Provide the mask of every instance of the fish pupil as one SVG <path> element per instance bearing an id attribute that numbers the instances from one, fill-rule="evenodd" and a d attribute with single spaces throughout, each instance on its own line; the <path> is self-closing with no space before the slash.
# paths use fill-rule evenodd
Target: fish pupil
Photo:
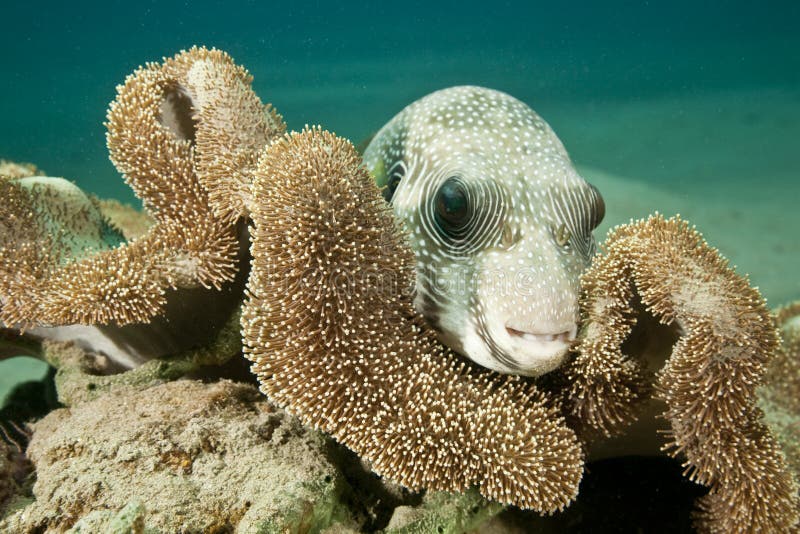
<path id="1" fill-rule="evenodd" d="M 437 193 L 435 201 L 436 209 L 436 219 L 441 229 L 449 233 L 461 229 L 468 221 L 470 212 L 468 202 L 467 193 L 461 180 L 456 177 L 451 177 L 444 182 Z"/>

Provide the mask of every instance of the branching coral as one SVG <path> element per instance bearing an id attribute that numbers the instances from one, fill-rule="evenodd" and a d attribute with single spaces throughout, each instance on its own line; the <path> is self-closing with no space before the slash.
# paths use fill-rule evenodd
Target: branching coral
<path id="1" fill-rule="evenodd" d="M 756 407 L 756 390 L 778 345 L 778 337 L 762 296 L 728 266 L 726 261 L 681 219 L 654 217 L 619 227 L 605 241 L 606 255 L 596 258 L 584 281 L 588 319 L 579 349 L 580 355 L 562 371 L 572 385 L 565 405 L 572 418 L 580 418 L 600 432 L 609 434 L 633 417 L 632 403 L 642 396 L 646 373 L 640 362 L 625 355 L 621 347 L 636 320 L 635 298 L 663 323 L 678 326 L 680 336 L 667 363 L 656 375 L 656 393 L 667 405 L 664 415 L 671 425 L 671 453 L 684 455 L 687 472 L 693 480 L 710 487 L 710 493 L 699 501 L 696 524 L 707 532 L 758 531 L 784 531 L 798 523 L 797 489 L 780 448 L 762 420 L 763 413 Z"/>
<path id="2" fill-rule="evenodd" d="M 372 463 L 373 470 L 408 487 L 461 491 L 475 484 L 490 499 L 550 513 L 564 507 L 576 495 L 582 471 L 582 452 L 575 436 L 535 386 L 516 377 L 506 377 L 475 367 L 442 347 L 414 310 L 409 292 L 413 279 L 414 257 L 383 198 L 349 143 L 326 132 L 311 130 L 284 138 L 270 146 L 259 165 L 254 188 L 252 267 L 242 321 L 246 352 L 266 394 L 274 401 L 295 411 L 303 421 L 322 429 Z"/>

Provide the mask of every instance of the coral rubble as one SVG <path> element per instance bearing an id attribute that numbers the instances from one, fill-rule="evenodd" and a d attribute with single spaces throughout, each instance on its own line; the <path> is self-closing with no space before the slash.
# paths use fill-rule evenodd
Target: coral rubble
<path id="1" fill-rule="evenodd" d="M 345 484 L 336 468 L 326 458 L 324 437 L 303 428 L 297 420 L 275 410 L 252 386 L 224 381 L 208 384 L 192 380 L 180 380 L 143 388 L 121 387 L 108 395 L 53 412 L 33 425 L 34 433 L 27 452 L 38 473 L 33 488 L 35 501 L 6 518 L 0 526 L 6 532 L 62 531 L 77 524 L 79 531 L 105 532 L 121 511 L 135 500 L 146 528 L 164 532 L 280 531 L 288 526 L 303 525 L 311 529 L 330 524 L 335 519 L 348 520 L 346 508 L 339 500 Z"/>

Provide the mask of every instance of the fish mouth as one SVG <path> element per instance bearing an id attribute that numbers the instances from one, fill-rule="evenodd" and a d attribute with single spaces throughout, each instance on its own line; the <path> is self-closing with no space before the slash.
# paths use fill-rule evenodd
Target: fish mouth
<path id="1" fill-rule="evenodd" d="M 506 331 L 511 338 L 531 342 L 536 342 L 542 344 L 557 342 L 565 344 L 571 344 L 575 341 L 577 333 L 577 326 L 573 326 L 567 329 L 559 331 L 540 333 L 519 330 L 507 325 L 505 326 Z"/>
<path id="2" fill-rule="evenodd" d="M 576 344 L 577 330 L 577 324 L 563 324 L 537 330 L 521 330 L 507 324 L 505 326 L 506 340 L 504 344 L 503 351 L 513 366 L 509 365 L 510 373 L 526 376 L 540 376 L 556 369 L 565 361 L 572 347 Z"/>

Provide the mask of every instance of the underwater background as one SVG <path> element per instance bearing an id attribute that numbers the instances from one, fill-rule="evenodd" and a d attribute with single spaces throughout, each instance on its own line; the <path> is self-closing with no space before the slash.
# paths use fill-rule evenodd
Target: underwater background
<path id="1" fill-rule="evenodd" d="M 0 36 L 0 158 L 32 162 L 51 175 L 65 177 L 99 196 L 137 202 L 108 159 L 103 122 L 117 85 L 138 66 L 197 44 L 222 48 L 254 75 L 254 91 L 283 114 L 291 130 L 317 123 L 360 144 L 409 103 L 434 90 L 458 84 L 476 84 L 506 91 L 532 106 L 552 126 L 587 179 L 597 185 L 606 200 L 607 216 L 597 238 L 611 225 L 658 210 L 667 215 L 680 213 L 698 226 L 710 241 L 761 289 L 772 307 L 800 297 L 800 208 L 800 4 L 793 2 L 533 2 L 274 3 L 270 2 L 111 2 L 3 2 L 0 15 L 6 22 Z M 0 394 L 17 379 L 15 373 L 0 373 Z"/>
<path id="2" fill-rule="evenodd" d="M 222 48 L 255 76 L 254 88 L 264 101 L 272 102 L 293 130 L 317 123 L 359 144 L 410 102 L 434 90 L 458 84 L 475 84 L 503 90 L 528 103 L 550 123 L 587 179 L 595 183 L 607 199 L 607 226 L 658 210 L 667 215 L 680 212 L 760 287 L 772 306 L 800 297 L 799 263 L 800 195 L 800 5 L 796 2 L 692 2 L 686 0 L 655 2 L 308 2 L 4 2 L 0 14 L 5 23 L 0 39 L 3 52 L 0 82 L 0 158 L 32 162 L 51 175 L 64 176 L 97 195 L 136 202 L 108 159 L 102 122 L 117 85 L 141 63 L 155 61 L 195 44 Z"/>
<path id="3" fill-rule="evenodd" d="M 50 175 L 66 177 L 96 195 L 138 203 L 108 159 L 103 121 L 116 87 L 138 66 L 197 44 L 222 48 L 253 73 L 255 92 L 281 112 L 292 130 L 316 123 L 360 144 L 407 104 L 434 90 L 458 84 L 477 84 L 505 91 L 531 105 L 553 127 L 585 177 L 600 188 L 607 205 L 606 221 L 596 234 L 600 240 L 609 226 L 659 210 L 668 216 L 678 212 L 696 225 L 714 245 L 757 285 L 773 307 L 800 297 L 800 208 L 800 4 L 793 2 L 680 2 L 505 2 L 493 1 L 364 3 L 344 2 L 3 2 L 0 15 L 6 22 L 0 36 L 0 158 L 34 163 Z M 0 396 L 25 373 L 42 371 L 39 362 L 0 363 L 12 371 L 0 373 Z"/>
<path id="4" fill-rule="evenodd" d="M 317 123 L 360 144 L 412 100 L 451 85 L 472 84 L 503 90 L 529 104 L 553 127 L 584 176 L 598 187 L 606 200 L 606 221 L 597 234 L 599 241 L 609 226 L 657 211 L 685 216 L 762 291 L 772 308 L 800 297 L 800 2 L 700 2 L 680 0 L 655 2 L 336 2 L 2 2 L 0 16 L 4 22 L 0 37 L 0 159 L 34 163 L 50 175 L 68 177 L 88 192 L 138 203 L 108 159 L 103 122 L 117 85 L 138 66 L 196 45 L 221 48 L 254 75 L 254 91 L 283 115 L 291 130 Z M 29 358 L 0 362 L 0 399 L 18 382 L 45 374 L 45 365 Z M 593 495 L 616 497 L 603 486 Z M 624 505 L 603 501 L 596 508 Z"/>

